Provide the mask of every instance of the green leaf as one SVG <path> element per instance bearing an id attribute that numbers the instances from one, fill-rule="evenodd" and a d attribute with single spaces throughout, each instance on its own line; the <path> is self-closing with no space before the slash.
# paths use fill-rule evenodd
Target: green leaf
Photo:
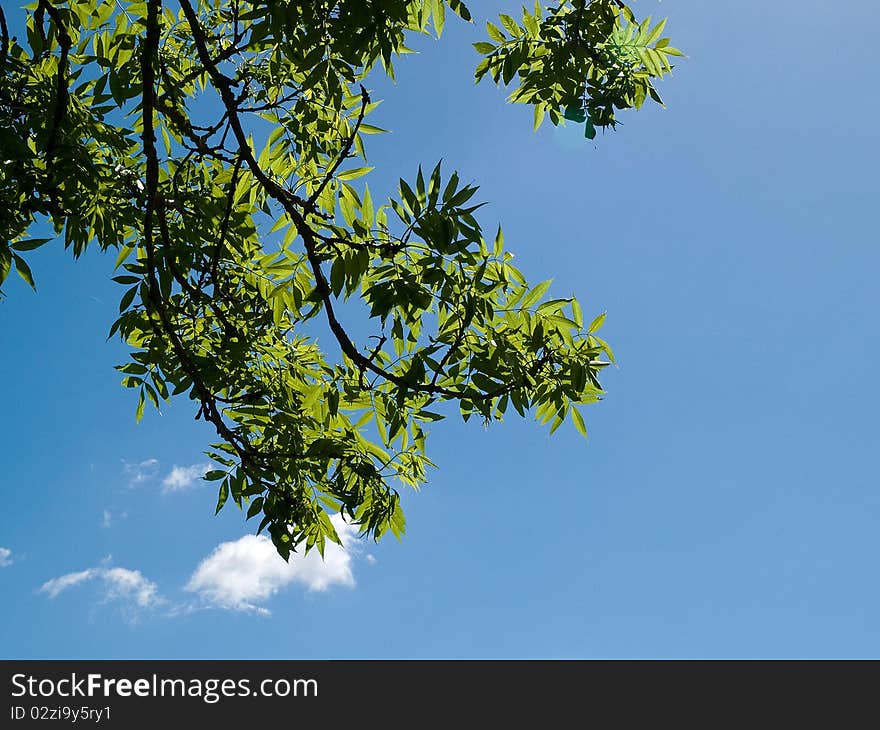
<path id="1" fill-rule="evenodd" d="M 613 352 L 607 342 L 597 336 L 592 337 L 598 344 L 606 354 L 611 362 L 614 363 L 616 362 Z"/>
<path id="2" fill-rule="evenodd" d="M 432 0 L 433 8 L 432 17 L 436 35 L 439 38 L 442 34 L 445 22 L 445 7 L 444 0 Z"/>
<path id="3" fill-rule="evenodd" d="M 224 480 L 220 487 L 218 495 L 218 500 L 215 511 L 215 515 L 217 515 L 225 504 L 228 498 L 229 494 L 229 488 L 228 479 Z"/>
<path id="4" fill-rule="evenodd" d="M 153 386 L 146 382 L 144 385 L 146 392 L 147 397 L 156 409 L 159 410 L 158 396 Z"/>
<path id="5" fill-rule="evenodd" d="M 25 252 L 33 250 L 43 245 L 53 239 L 47 238 L 36 238 L 32 239 L 21 240 L 11 244 L 11 248 L 16 251 Z"/>
<path id="6" fill-rule="evenodd" d="M 345 283 L 346 269 L 344 260 L 340 258 L 334 261 L 331 270 L 330 283 L 333 294 L 338 297 L 344 287 Z"/>
<path id="7" fill-rule="evenodd" d="M 533 130 L 536 131 L 539 129 L 545 117 L 546 113 L 546 107 L 541 103 L 537 103 L 534 105 L 533 118 Z"/>
<path id="8" fill-rule="evenodd" d="M 346 181 L 356 179 L 365 175 L 374 169 L 374 167 L 367 166 L 363 167 L 355 168 L 336 173 L 336 179 Z"/>
<path id="9" fill-rule="evenodd" d="M 123 246 L 120 250 L 114 265 L 114 269 L 118 268 L 128 257 L 134 249 L 133 247 L 129 246 Z"/>
<path id="10" fill-rule="evenodd" d="M 446 0 L 449 6 L 459 17 L 468 22 L 472 20 L 470 12 L 462 0 Z"/>
<path id="11" fill-rule="evenodd" d="M 128 289 L 123 296 L 120 302 L 119 309 L 120 313 L 128 309 L 137 293 L 139 286 L 135 286 Z"/>
<path id="12" fill-rule="evenodd" d="M 359 133 L 368 135 L 377 134 L 387 133 L 389 130 L 370 124 L 366 123 L 362 123 L 359 128 Z"/>
<path id="13" fill-rule="evenodd" d="M 246 515 L 246 519 L 250 519 L 259 513 L 262 509 L 264 502 L 264 497 L 256 497 L 252 502 L 249 507 Z"/>
<path id="14" fill-rule="evenodd" d="M 500 29 L 492 23 L 487 21 L 487 31 L 489 35 L 492 39 L 502 43 L 506 41 L 506 37 Z"/>
<path id="15" fill-rule="evenodd" d="M 498 257 L 502 254 L 504 245 L 504 238 L 502 228 L 499 226 L 497 230 L 496 236 L 494 240 L 493 249 L 493 256 Z"/>
<path id="16" fill-rule="evenodd" d="M 12 258 L 9 249 L 0 244 L 0 285 L 4 282 L 8 275 L 11 267 Z"/>
<path id="17" fill-rule="evenodd" d="M 572 420 L 577 430 L 584 438 L 588 437 L 586 426 L 582 416 L 576 407 L 572 406 L 570 409 Z"/>
<path id="18" fill-rule="evenodd" d="M 667 23 L 667 19 L 664 19 L 657 23 L 644 42 L 647 46 L 659 39 Z"/>
<path id="19" fill-rule="evenodd" d="M 533 38 L 537 38 L 540 34 L 540 30 L 536 17 L 524 10 L 523 15 L 523 23 L 530 36 Z"/>
<path id="20" fill-rule="evenodd" d="M 581 123 L 585 121 L 587 117 L 586 113 L 583 108 L 579 103 L 568 105 L 564 112 L 564 118 L 568 120 L 578 122 L 576 123 Z"/>
<path id="21" fill-rule="evenodd" d="M 600 330 L 604 324 L 607 313 L 608 312 L 604 312 L 599 315 L 592 321 L 587 329 L 588 333 L 592 334 Z"/>
<path id="22" fill-rule="evenodd" d="M 144 390 L 142 387 L 140 391 L 136 412 L 136 423 L 140 422 L 144 414 L 145 404 L 145 395 Z"/>
<path id="23" fill-rule="evenodd" d="M 112 97 L 117 106 L 121 107 L 124 103 L 125 97 L 121 82 L 118 75 L 115 70 L 111 70 L 109 76 L 109 85 Z"/>
<path id="24" fill-rule="evenodd" d="M 24 281 L 30 285 L 32 289 L 36 290 L 36 289 L 32 273 L 27 263 L 21 257 L 14 253 L 13 252 L 12 257 L 15 263 L 17 273 L 19 274 Z"/>
<path id="25" fill-rule="evenodd" d="M 529 309 L 540 300 L 542 296 L 546 293 L 552 283 L 552 279 L 549 279 L 540 283 L 529 292 L 520 304 L 520 308 L 525 309 Z"/>
<path id="26" fill-rule="evenodd" d="M 583 316 L 581 306 L 577 299 L 573 298 L 571 302 L 572 316 L 578 328 L 583 328 Z"/>
<path id="27" fill-rule="evenodd" d="M 499 17 L 505 29 L 515 37 L 520 36 L 522 32 L 515 20 L 511 16 L 501 13 Z"/>

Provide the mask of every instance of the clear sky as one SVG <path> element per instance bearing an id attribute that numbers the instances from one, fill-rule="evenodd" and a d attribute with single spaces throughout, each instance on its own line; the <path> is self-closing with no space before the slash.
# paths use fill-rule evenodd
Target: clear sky
<path id="1" fill-rule="evenodd" d="M 77 263 L 56 244 L 31 255 L 38 294 L 14 277 L 0 306 L 0 380 L 3 396 L 0 548 L 0 657 L 494 658 L 543 657 L 603 658 L 880 657 L 880 515 L 877 376 L 880 257 L 876 227 L 878 97 L 874 88 L 876 6 L 860 0 L 841 8 L 828 2 L 636 2 L 638 13 L 670 16 L 668 33 L 689 56 L 661 89 L 668 108 L 626 114 L 621 129 L 587 143 L 575 129 L 531 131 L 530 109 L 504 105 L 504 92 L 471 81 L 484 20 L 509 3 L 472 0 L 474 27 L 450 19 L 442 42 L 426 40 L 398 66 L 398 85 L 375 81 L 375 95 L 387 99 L 371 120 L 395 133 L 369 139 L 374 193 L 438 160 L 481 186 L 484 228 L 503 223 L 507 244 L 532 282 L 554 277 L 554 294 L 579 294 L 586 313 L 609 312 L 603 333 L 615 350 L 620 368 L 605 372 L 606 400 L 585 410 L 591 438 L 585 442 L 568 423 L 552 437 L 534 422 L 515 418 L 489 428 L 450 419 L 434 425 L 429 443 L 437 469 L 421 494 L 404 494 L 409 532 L 402 542 L 356 543 L 321 565 L 311 558 L 288 569 L 257 539 L 233 505 L 214 518 L 215 490 L 194 478 L 212 434 L 184 399 L 134 424 L 135 401 L 112 366 L 126 361 L 122 344 L 105 341 L 122 290 L 109 280 L 113 257 L 91 252 Z"/>

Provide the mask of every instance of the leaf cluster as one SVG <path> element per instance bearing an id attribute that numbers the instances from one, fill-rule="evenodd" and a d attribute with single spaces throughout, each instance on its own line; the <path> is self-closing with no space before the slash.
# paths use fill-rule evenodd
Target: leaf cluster
<path id="1" fill-rule="evenodd" d="M 532 286 L 515 266 L 500 229 L 487 236 L 478 219 L 477 188 L 437 165 L 427 174 L 419 167 L 387 200 L 372 199 L 365 138 L 385 131 L 369 121 L 378 105 L 367 88 L 370 73 L 392 74 L 411 34 L 441 34 L 449 11 L 467 22 L 471 14 L 460 0 L 357 0 L 266 3 L 246 0 L 39 0 L 26 8 L 26 39 L 9 38 L 4 20 L 0 79 L 0 285 L 13 268 L 33 286 L 25 253 L 51 241 L 27 235 L 33 225 L 46 220 L 77 257 L 91 244 L 115 252 L 120 312 L 109 333 L 128 343 L 132 357 L 117 368 L 136 395 L 136 418 L 176 396 L 185 396 L 218 437 L 208 452 L 215 465 L 204 477 L 218 488 L 218 512 L 230 499 L 269 533 L 281 556 L 339 541 L 329 516 L 339 512 L 373 538 L 405 531 L 399 487 L 419 488 L 428 478 L 427 426 L 454 412 L 489 424 L 510 412 L 533 414 L 553 431 L 568 419 L 586 436 L 582 407 L 601 398 L 600 372 L 614 357 L 599 333 L 605 314 L 586 324 L 577 298 L 551 296 L 549 281 Z M 635 25 L 628 10 L 609 2 L 571 3 L 523 13 L 521 24 L 502 14 L 503 31 L 490 23 L 491 44 L 478 44 L 477 75 L 520 84 L 511 97 L 558 122 L 563 115 L 598 126 L 614 126 L 613 109 L 639 105 L 676 52 L 659 38 L 663 26 Z M 354 331 L 345 319 L 359 307 L 370 329 Z"/>
<path id="2" fill-rule="evenodd" d="M 590 139 L 596 137 L 596 129 L 617 126 L 617 111 L 641 106 L 648 97 L 663 104 L 654 82 L 672 71 L 671 58 L 684 55 L 663 36 L 666 20 L 653 24 L 650 16 L 639 23 L 628 6 L 616 0 L 566 0 L 547 8 L 537 1 L 532 11 L 522 8 L 520 21 L 502 12 L 498 24 L 487 22 L 488 40 L 474 43 L 475 50 L 484 55 L 475 72 L 477 82 L 489 76 L 498 84 L 517 84 L 509 97 L 510 102 L 531 104 L 534 108 L 534 125 L 536 130 L 547 116 L 555 126 L 565 119 L 585 124 L 585 136 Z"/>

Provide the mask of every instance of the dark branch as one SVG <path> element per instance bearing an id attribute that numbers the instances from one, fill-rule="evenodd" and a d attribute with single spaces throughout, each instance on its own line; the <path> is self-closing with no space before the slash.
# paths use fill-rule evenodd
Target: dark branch
<path id="1" fill-rule="evenodd" d="M 354 129 L 347 139 L 338 157 L 333 165 L 326 174 L 324 178 L 308 200 L 309 207 L 313 208 L 315 203 L 334 176 L 339 167 L 345 159 L 347 159 L 365 116 L 366 109 L 370 102 L 369 94 L 364 86 L 360 84 L 361 98 L 361 108 Z"/>
<path id="2" fill-rule="evenodd" d="M 471 299 L 465 305 L 465 315 L 461 322 L 460 327 L 453 342 L 448 349 L 441 360 L 438 368 L 435 372 L 430 385 L 435 386 L 446 365 L 458 350 L 466 332 L 472 320 L 476 310 L 475 304 Z"/>
<path id="3" fill-rule="evenodd" d="M 188 377 L 192 380 L 194 389 L 201 402 L 200 413 L 215 426 L 218 434 L 235 449 L 245 466 L 255 462 L 256 452 L 247 439 L 236 434 L 227 426 L 217 405 L 215 397 L 202 380 L 198 368 L 193 364 L 185 347 L 178 335 L 164 305 L 157 275 L 157 260 L 154 236 L 154 217 L 157 205 L 161 205 L 158 189 L 159 185 L 159 166 L 154 125 L 155 97 L 156 99 L 154 59 L 159 45 L 159 33 L 158 18 L 161 0 L 148 0 L 147 11 L 147 28 L 141 56 L 143 141 L 146 158 L 146 196 L 144 216 L 144 241 L 147 257 L 149 300 L 145 305 L 157 314 L 161 323 L 158 334 L 163 330 Z"/>
<path id="4" fill-rule="evenodd" d="M 230 182 L 227 197 L 224 215 L 221 225 L 219 238 L 214 248 L 210 269 L 211 273 L 211 279 L 214 287 L 219 293 L 220 285 L 220 281 L 218 269 L 220 254 L 224 247 L 232 211 L 234 204 L 234 200 L 240 171 L 243 159 L 240 152 L 236 157 L 232 176 Z"/>
<path id="5" fill-rule="evenodd" d="M 38 5 L 39 19 L 39 25 L 42 31 L 42 13 L 47 12 L 55 25 L 59 44 L 61 50 L 56 78 L 56 97 L 51 124 L 46 146 L 46 156 L 51 175 L 51 168 L 54 161 L 58 132 L 66 114 L 69 96 L 67 75 L 68 67 L 69 52 L 72 45 L 72 40 L 58 10 L 47 0 L 40 0 Z"/>

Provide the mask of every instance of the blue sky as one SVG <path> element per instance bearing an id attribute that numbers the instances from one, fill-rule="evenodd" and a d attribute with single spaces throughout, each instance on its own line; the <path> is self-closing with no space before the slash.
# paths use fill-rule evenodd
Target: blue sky
<path id="1" fill-rule="evenodd" d="M 450 21 L 442 42 L 418 42 L 419 53 L 399 63 L 397 86 L 376 80 L 374 96 L 386 98 L 372 121 L 395 132 L 369 141 L 374 192 L 439 160 L 481 186 L 483 227 L 501 223 L 519 266 L 535 282 L 552 277 L 557 295 L 578 294 L 587 313 L 609 312 L 603 333 L 615 349 L 620 368 L 605 372 L 606 401 L 587 409 L 588 442 L 567 425 L 552 437 L 534 422 L 511 419 L 488 429 L 450 419 L 434 425 L 429 445 L 438 468 L 421 494 L 404 494 L 409 532 L 402 542 L 352 543 L 325 565 L 312 562 L 281 570 L 233 506 L 212 517 L 216 493 L 191 476 L 212 433 L 183 400 L 134 424 L 134 401 L 111 366 L 126 361 L 122 345 L 104 341 L 121 291 L 109 279 L 113 259 L 91 252 L 76 263 L 55 244 L 30 257 L 40 292 L 12 280 L 0 308 L 0 375 L 4 398 L 0 533 L 0 655 L 7 658 L 160 657 L 346 658 L 517 657 L 629 658 L 876 657 L 880 654 L 880 530 L 877 363 L 880 259 L 875 229 L 878 101 L 870 75 L 876 46 L 871 22 L 844 23 L 832 2 L 708 3 L 691 0 L 635 3 L 639 13 L 670 16 L 668 32 L 689 57 L 661 89 L 668 107 L 627 114 L 619 131 L 586 143 L 576 129 L 531 131 L 530 109 L 505 106 L 503 92 L 471 81 L 483 19 L 511 4 L 473 1 L 476 27 Z M 863 0 L 847 6 L 848 18 L 870 19 L 875 8 Z"/>

